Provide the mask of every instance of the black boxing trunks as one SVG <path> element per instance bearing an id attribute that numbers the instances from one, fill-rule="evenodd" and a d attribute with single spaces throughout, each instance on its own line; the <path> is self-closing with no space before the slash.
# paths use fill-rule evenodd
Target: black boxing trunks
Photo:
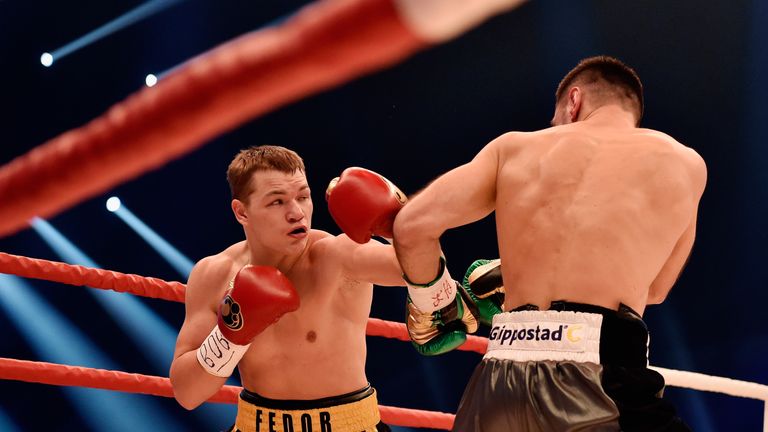
<path id="1" fill-rule="evenodd" d="M 486 355 L 475 370 L 466 388 L 457 413 L 453 430 L 459 432 L 562 431 L 690 431 L 676 414 L 674 407 L 663 399 L 664 379 L 659 373 L 647 367 L 648 330 L 641 317 L 629 307 L 622 304 L 618 311 L 597 306 L 557 301 L 546 312 L 530 305 L 494 316 Z"/>
<path id="2" fill-rule="evenodd" d="M 268 399 L 244 389 L 240 394 L 236 422 L 229 432 L 389 432 L 390 428 L 381 422 L 375 390 L 370 385 L 358 391 L 338 396 L 312 400 L 280 400 Z"/>

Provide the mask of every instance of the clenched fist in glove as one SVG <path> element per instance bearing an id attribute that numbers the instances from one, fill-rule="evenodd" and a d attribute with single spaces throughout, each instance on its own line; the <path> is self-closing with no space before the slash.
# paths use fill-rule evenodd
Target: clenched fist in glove
<path id="1" fill-rule="evenodd" d="M 386 178 L 372 171 L 356 167 L 352 167 L 344 170 L 341 175 L 330 182 L 326 192 L 326 198 L 331 215 L 336 223 L 347 236 L 357 243 L 367 243 L 373 235 L 390 239 L 393 237 L 392 228 L 395 217 L 407 200 L 404 194 Z"/>
<path id="2" fill-rule="evenodd" d="M 257 266 L 247 265 L 240 270 L 231 283 L 231 289 L 227 291 L 219 306 L 217 325 L 204 340 L 197 352 L 197 358 L 202 367 L 210 374 L 221 377 L 229 377 L 237 364 L 244 355 L 253 339 L 266 328 L 275 322 L 286 313 L 294 311 L 299 308 L 299 297 L 291 281 L 276 268 L 268 266 Z"/>
<path id="3" fill-rule="evenodd" d="M 491 325 L 492 317 L 495 315 L 504 311 L 505 289 L 501 271 L 501 264 L 500 259 L 491 260 L 481 259 L 475 261 L 468 269 L 465 274 L 463 282 L 463 287 L 477 308 L 479 320 L 486 325 Z"/>
<path id="4" fill-rule="evenodd" d="M 408 289 L 406 325 L 412 342 L 414 346 L 420 354 L 429 356 L 441 354 L 457 348 L 465 342 L 467 333 L 474 333 L 478 329 L 477 312 L 471 299 L 460 284 L 452 279 L 446 268 L 444 258 L 441 257 L 439 275 L 433 282 L 423 285 L 414 284 L 407 281 Z"/>

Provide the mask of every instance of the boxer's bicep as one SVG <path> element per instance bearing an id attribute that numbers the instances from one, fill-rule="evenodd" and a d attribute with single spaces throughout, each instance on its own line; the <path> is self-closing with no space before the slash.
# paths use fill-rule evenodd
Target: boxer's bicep
<path id="1" fill-rule="evenodd" d="M 367 282 L 382 286 L 406 286 L 402 276 L 403 272 L 398 262 L 394 249 L 391 245 L 379 243 L 373 239 L 367 243 L 362 245 L 356 245 L 351 251 L 351 259 L 349 263 L 349 271 L 352 277 L 356 280 Z"/>
<path id="2" fill-rule="evenodd" d="M 350 279 L 361 282 L 370 283 L 382 286 L 406 286 L 402 276 L 403 272 L 397 260 L 394 249 L 391 245 L 382 243 L 373 239 L 364 244 L 356 243 L 343 234 L 333 240 L 334 258 L 343 269 L 344 275 Z"/>
<path id="3" fill-rule="evenodd" d="M 439 177 L 411 200 L 401 212 L 404 220 L 410 219 L 417 221 L 418 231 L 438 236 L 447 229 L 465 225 L 483 218 L 495 209 L 496 181 L 498 162 L 498 153 L 493 143 L 487 146 L 470 162 L 452 170 Z"/>
<path id="4" fill-rule="evenodd" d="M 218 271 L 211 271 L 209 259 L 204 259 L 193 268 L 188 281 L 185 292 L 185 317 L 177 338 L 175 349 L 174 359 L 189 351 L 197 349 L 203 339 L 210 331 L 216 323 L 216 317 L 215 306 L 220 296 L 216 296 L 221 289 L 217 281 Z"/>
<path id="5" fill-rule="evenodd" d="M 678 279 L 687 263 L 691 253 L 695 238 L 697 222 L 697 211 L 707 180 L 707 169 L 704 161 L 694 150 L 686 149 L 685 153 L 691 176 L 691 184 L 693 199 L 693 215 L 688 226 L 676 243 L 669 257 L 651 285 L 648 294 L 648 304 L 657 304 L 663 302 L 671 289 Z"/>
<path id="6" fill-rule="evenodd" d="M 676 243 L 670 255 L 650 287 L 648 295 L 648 304 L 658 304 L 663 302 L 682 272 L 690 255 L 695 238 L 696 224 L 696 215 L 694 214 L 692 221 Z"/>

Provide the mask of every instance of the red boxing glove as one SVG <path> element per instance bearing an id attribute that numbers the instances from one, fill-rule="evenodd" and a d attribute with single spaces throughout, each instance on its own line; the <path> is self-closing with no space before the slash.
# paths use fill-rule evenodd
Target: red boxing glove
<path id="1" fill-rule="evenodd" d="M 242 268 L 233 279 L 230 289 L 220 303 L 218 315 L 218 324 L 204 341 L 198 350 L 197 357 L 199 362 L 207 372 L 220 377 L 228 377 L 247 350 L 251 341 L 266 328 L 278 320 L 284 314 L 299 309 L 299 297 L 290 280 L 274 267 L 249 265 Z"/>
<path id="2" fill-rule="evenodd" d="M 290 280 L 274 267 L 266 266 L 254 266 L 248 265 L 239 271 L 233 281 L 232 288 L 221 301 L 218 316 L 218 326 L 223 336 L 238 345 L 246 345 L 267 327 L 275 322 L 284 314 L 299 309 L 299 297 Z"/>
<path id="3" fill-rule="evenodd" d="M 351 167 L 343 171 L 341 175 L 330 182 L 326 192 L 326 198 L 331 216 L 344 233 L 357 243 L 367 243 L 373 235 L 389 238 L 393 238 L 392 229 L 395 217 L 407 201 L 406 197 L 397 187 L 384 177 L 372 171 L 357 167 Z"/>

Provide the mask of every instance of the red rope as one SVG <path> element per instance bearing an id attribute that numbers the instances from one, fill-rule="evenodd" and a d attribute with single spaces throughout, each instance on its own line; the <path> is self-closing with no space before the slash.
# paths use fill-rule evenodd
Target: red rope
<path id="1" fill-rule="evenodd" d="M 20 276 L 100 289 L 108 289 L 143 296 L 180 302 L 184 301 L 185 285 L 178 282 L 168 282 L 155 278 L 149 278 L 133 274 L 127 274 L 82 266 L 20 256 L 0 252 L 0 273 L 14 274 Z M 366 329 L 367 335 L 410 341 L 405 324 L 386 321 L 369 317 Z M 466 342 L 457 349 L 476 352 L 483 354 L 487 351 L 487 338 L 468 335 Z"/>
<path id="2" fill-rule="evenodd" d="M 447 413 L 386 406 L 379 405 L 382 421 L 385 423 L 397 426 L 438 429 L 443 430 L 452 430 L 455 416 L 456 415 Z"/>
<path id="3" fill-rule="evenodd" d="M 174 397 L 171 384 L 168 378 L 100 369 L 4 358 L 0 358 L 0 379 L 13 380 L 62 386 L 75 386 L 167 397 Z M 385 406 L 379 406 L 383 422 L 398 426 L 440 429 L 450 430 L 453 424 L 454 414 Z M 232 386 L 224 386 L 207 402 L 235 404 L 242 387 Z"/>
<path id="4" fill-rule="evenodd" d="M 369 317 L 365 333 L 369 336 L 378 336 L 388 338 L 397 339 L 403 341 L 410 342 L 410 340 L 405 324 L 377 319 Z M 468 335 L 465 343 L 457 348 L 458 350 L 476 352 L 484 355 L 487 350 L 488 340 L 487 338 Z"/>
<path id="5" fill-rule="evenodd" d="M 5 358 L 0 358 L 0 378 L 4 379 L 64 386 L 76 386 L 168 397 L 173 397 L 173 390 L 169 379 L 160 377 L 100 369 L 91 368 Z M 235 403 L 241 388 L 233 386 L 225 386 L 207 401 L 221 403 Z"/>
<path id="6" fill-rule="evenodd" d="M 185 285 L 178 282 L 167 282 L 160 279 L 122 273 L 100 269 L 8 254 L 0 252 L 0 273 L 14 274 L 23 277 L 39 279 L 79 286 L 88 286 L 93 288 L 113 290 L 119 292 L 126 292 L 142 296 L 180 302 L 184 302 Z"/>
<path id="7" fill-rule="evenodd" d="M 398 62 L 426 45 L 401 22 L 392 0 L 321 0 L 306 7 L 282 24 L 249 34 L 226 43 L 184 64 L 153 87 L 140 90 L 84 126 L 64 133 L 0 168 L 0 237 L 22 229 L 33 216 L 48 217 L 196 149 L 205 142 L 249 120 L 286 104 Z"/>

